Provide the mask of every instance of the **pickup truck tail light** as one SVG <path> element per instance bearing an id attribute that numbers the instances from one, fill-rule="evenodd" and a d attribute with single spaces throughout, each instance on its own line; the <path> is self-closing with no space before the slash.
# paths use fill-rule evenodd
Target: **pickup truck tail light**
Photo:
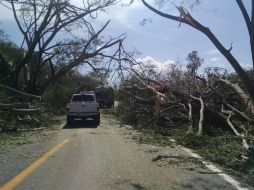
<path id="1" fill-rule="evenodd" d="M 100 107 L 98 103 L 97 104 L 97 111 L 99 111 Z"/>

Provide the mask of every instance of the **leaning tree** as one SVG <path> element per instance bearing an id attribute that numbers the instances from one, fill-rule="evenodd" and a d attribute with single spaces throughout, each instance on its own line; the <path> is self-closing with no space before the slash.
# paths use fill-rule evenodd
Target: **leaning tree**
<path id="1" fill-rule="evenodd" d="M 126 35 L 120 35 L 116 37 L 103 37 L 103 33 L 110 22 L 109 20 L 100 26 L 96 21 L 100 13 L 109 7 L 115 4 L 117 0 L 109 0 L 85 1 L 75 4 L 69 0 L 9 0 L 0 2 L 12 11 L 14 19 L 23 38 L 20 48 L 20 53 L 18 58 L 14 64 L 7 60 L 5 56 L 0 50 L 0 67 L 6 69 L 0 78 L 0 84 L 6 85 L 15 89 L 24 91 L 31 94 L 40 94 L 45 88 L 49 84 L 56 79 L 64 75 L 72 69 L 82 64 L 86 64 L 95 69 L 99 67 L 106 67 L 101 65 L 102 62 L 106 64 L 111 64 L 113 60 L 120 64 L 127 57 L 124 57 L 123 41 Z M 104 51 L 109 48 L 113 49 L 110 51 Z"/>
<path id="2" fill-rule="evenodd" d="M 246 90 L 246 93 L 237 83 L 233 83 L 228 80 L 220 80 L 223 82 L 233 88 L 243 100 L 250 114 L 254 115 L 254 103 L 253 105 L 254 97 L 254 85 L 253 81 L 246 71 L 242 67 L 239 62 L 231 52 L 232 47 L 226 48 L 216 35 L 206 26 L 194 18 L 192 16 L 188 10 L 184 7 L 180 5 L 172 4 L 179 11 L 179 15 L 173 15 L 169 13 L 163 12 L 156 8 L 145 0 L 142 0 L 142 3 L 149 9 L 155 13 L 167 19 L 175 21 L 181 23 L 183 23 L 199 31 L 207 36 L 207 37 L 223 55 L 227 59 L 229 63 L 234 69 L 238 75 L 244 86 Z M 254 0 L 250 1 L 252 2 L 251 13 L 248 13 L 248 9 L 242 0 L 235 0 L 235 2 L 238 6 L 242 14 L 248 30 L 249 39 L 253 65 L 254 65 L 254 7 Z M 195 5 L 199 5 L 200 0 L 196 0 L 194 1 L 189 1 Z M 163 2 L 169 2 L 164 0 L 156 2 L 162 6 Z M 187 0 L 181 2 L 187 2 Z M 232 3 L 234 2 L 229 2 Z"/>

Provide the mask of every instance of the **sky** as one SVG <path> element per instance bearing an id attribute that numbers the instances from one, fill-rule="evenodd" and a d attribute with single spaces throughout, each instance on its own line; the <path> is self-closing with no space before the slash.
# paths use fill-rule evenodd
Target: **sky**
<path id="1" fill-rule="evenodd" d="M 183 66 L 186 65 L 186 56 L 195 49 L 204 60 L 204 63 L 201 69 L 210 66 L 217 66 L 225 68 L 232 72 L 232 68 L 224 57 L 220 53 L 204 34 L 184 24 L 179 27 L 179 23 L 156 15 L 144 6 L 141 1 L 135 0 L 133 4 L 129 6 L 122 6 L 122 4 L 128 4 L 129 0 L 122 0 L 120 3 L 106 10 L 106 12 L 99 15 L 96 25 L 103 25 L 107 20 L 111 20 L 110 24 L 105 31 L 104 35 L 113 36 L 117 36 L 126 32 L 127 36 L 124 42 L 125 48 L 130 51 L 134 50 L 141 53 L 135 59 L 146 61 L 154 60 L 156 65 L 164 65 L 160 68 L 167 68 L 164 64 L 171 64 L 178 60 Z M 235 1 L 229 0 L 201 0 L 201 5 L 190 11 L 191 15 L 202 24 L 208 27 L 218 38 L 226 48 L 230 48 L 232 42 L 233 48 L 231 52 L 244 68 L 250 68 L 252 63 L 247 29 L 240 11 Z M 0 27 L 8 34 L 10 39 L 19 44 L 21 40 L 21 35 L 13 19 L 12 15 L 7 9 L 0 5 Z M 172 3 L 169 3 L 160 10 L 178 16 L 179 14 Z M 251 0 L 245 0 L 244 2 L 250 13 Z M 149 23 L 142 25 L 139 23 L 144 19 L 152 19 Z M 79 4 L 80 0 L 72 0 Z M 153 5 L 153 1 L 146 1 Z"/>

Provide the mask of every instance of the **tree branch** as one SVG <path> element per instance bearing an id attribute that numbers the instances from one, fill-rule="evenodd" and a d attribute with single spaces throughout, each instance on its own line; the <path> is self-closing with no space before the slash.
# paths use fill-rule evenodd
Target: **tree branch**
<path id="1" fill-rule="evenodd" d="M 193 18 L 188 12 L 183 9 L 180 14 L 181 14 L 180 17 L 179 17 L 164 13 L 156 9 L 151 6 L 144 0 L 142 0 L 143 4 L 148 8 L 157 14 L 165 18 L 176 21 L 185 23 L 186 24 L 198 30 L 207 36 L 210 40 L 216 47 L 224 56 L 232 66 L 238 74 L 240 78 L 245 86 L 253 101 L 254 97 L 254 87 L 253 83 L 249 77 L 235 58 L 221 43 L 217 38 L 210 30 L 210 29 L 206 27 Z"/>
<path id="2" fill-rule="evenodd" d="M 0 83 L 0 88 L 3 88 L 7 90 L 11 91 L 24 97 L 31 98 L 33 98 L 41 100 L 41 96 L 38 96 L 22 92 L 7 86 L 1 85 Z"/>

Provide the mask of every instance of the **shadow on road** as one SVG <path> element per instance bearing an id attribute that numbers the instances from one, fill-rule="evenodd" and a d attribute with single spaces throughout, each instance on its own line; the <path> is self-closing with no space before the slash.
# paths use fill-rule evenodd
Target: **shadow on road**
<path id="1" fill-rule="evenodd" d="M 116 181 L 115 184 L 116 185 L 115 189 L 123 189 L 123 187 L 127 187 L 124 185 L 129 185 L 133 188 L 130 189 L 137 190 L 148 190 L 147 188 L 138 183 L 132 183 L 132 180 L 130 179 L 120 179 Z"/>
<path id="2" fill-rule="evenodd" d="M 77 128 L 75 129 L 86 128 L 96 128 L 99 126 L 94 125 L 92 120 L 84 120 L 86 121 L 78 120 L 74 120 L 71 124 L 67 125 L 67 122 L 63 127 L 63 129 L 73 129 Z"/>
<path id="3" fill-rule="evenodd" d="M 141 185 L 136 183 L 137 184 L 133 184 L 132 182 L 131 186 L 133 187 L 133 190 L 147 190 L 147 188 L 146 188 Z"/>
<path id="4" fill-rule="evenodd" d="M 195 178 L 194 178 L 190 181 L 183 184 L 181 184 L 183 190 L 184 189 L 193 190 L 197 189 L 208 190 L 212 189 L 214 190 L 231 189 L 233 190 L 235 188 L 230 188 L 227 186 L 225 186 L 225 183 L 218 183 L 218 181 L 211 181 L 203 178 L 197 177 Z"/>

